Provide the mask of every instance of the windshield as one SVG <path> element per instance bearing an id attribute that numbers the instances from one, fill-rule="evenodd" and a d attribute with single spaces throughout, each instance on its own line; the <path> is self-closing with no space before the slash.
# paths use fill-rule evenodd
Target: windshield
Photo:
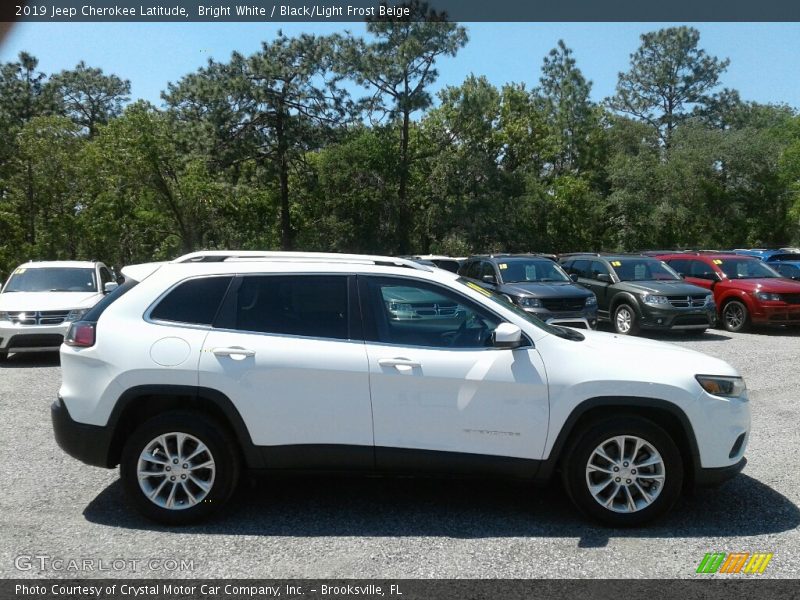
<path id="1" fill-rule="evenodd" d="M 467 279 L 460 277 L 457 281 L 469 288 L 480 293 L 487 298 L 507 309 L 511 310 L 516 314 L 530 323 L 543 330 L 556 336 L 575 341 L 581 341 L 586 338 L 579 332 L 568 327 L 554 326 L 546 323 L 532 314 L 527 312 L 508 301 L 506 297 L 495 293 L 488 290 Z"/>
<path id="2" fill-rule="evenodd" d="M 554 262 L 550 260 L 510 260 L 498 264 L 502 278 L 504 283 L 539 282 L 567 282 L 571 281 L 565 272 Z"/>
<path id="3" fill-rule="evenodd" d="M 628 258 L 624 259 L 612 259 L 609 261 L 615 272 L 621 281 L 671 281 L 680 280 L 680 276 L 673 270 L 664 263 L 656 259 L 642 258 Z"/>
<path id="4" fill-rule="evenodd" d="M 3 292 L 96 292 L 97 288 L 94 268 L 32 268 L 20 267 L 13 272 Z"/>
<path id="5" fill-rule="evenodd" d="M 729 279 L 777 278 L 782 276 L 760 260 L 744 258 L 739 259 L 731 258 L 724 259 L 714 259 L 714 261 Z"/>

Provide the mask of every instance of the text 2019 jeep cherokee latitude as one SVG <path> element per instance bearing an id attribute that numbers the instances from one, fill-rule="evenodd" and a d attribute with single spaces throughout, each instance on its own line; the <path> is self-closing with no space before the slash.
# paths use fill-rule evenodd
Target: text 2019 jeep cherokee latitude
<path id="1" fill-rule="evenodd" d="M 216 252 L 190 255 L 167 264 L 138 265 L 124 271 L 128 281 L 73 326 L 61 351 L 63 382 L 52 412 L 56 440 L 67 453 L 92 465 L 111 468 L 119 464 L 123 483 L 135 507 L 149 518 L 172 524 L 192 522 L 221 507 L 234 491 L 241 469 L 499 475 L 542 481 L 559 471 L 571 499 L 583 513 L 612 525 L 639 525 L 669 510 L 686 484 L 718 483 L 743 469 L 751 413 L 743 380 L 728 363 L 665 343 L 548 325 L 483 288 L 456 275 L 400 259 L 351 255 Z M 434 311 L 407 310 L 424 304 L 437 307 Z"/>

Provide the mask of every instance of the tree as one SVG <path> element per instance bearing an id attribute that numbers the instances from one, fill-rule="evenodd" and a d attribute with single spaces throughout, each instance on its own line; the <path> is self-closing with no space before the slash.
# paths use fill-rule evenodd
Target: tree
<path id="1" fill-rule="evenodd" d="M 271 164 L 277 175 L 279 189 L 282 249 L 289 250 L 293 245 L 294 231 L 291 221 L 290 192 L 289 185 L 291 168 L 301 165 L 306 153 L 319 148 L 335 128 L 347 120 L 350 114 L 349 94 L 338 85 L 340 78 L 332 73 L 332 66 L 339 40 L 338 36 L 322 37 L 303 34 L 296 38 L 290 38 L 280 33 L 271 43 L 263 43 L 261 51 L 249 57 L 234 53 L 229 64 L 210 62 L 208 67 L 186 77 L 176 85 L 170 85 L 165 98 L 181 119 L 204 124 L 204 133 L 212 140 L 211 156 L 219 156 L 222 165 L 249 160 Z"/>
<path id="2" fill-rule="evenodd" d="M 561 39 L 544 59 L 539 89 L 535 91 L 547 117 L 551 162 L 553 174 L 576 173 L 588 163 L 589 148 L 593 131 L 599 127 L 599 122 L 590 99 L 591 83 L 584 78 L 573 57 L 572 52 Z"/>
<path id="3" fill-rule="evenodd" d="M 34 197 L 34 178 L 33 165 L 29 162 L 25 164 L 14 163 L 14 158 L 18 153 L 16 136 L 25 124 L 35 117 L 51 114 L 55 111 L 56 105 L 46 85 L 46 74 L 37 71 L 38 59 L 25 52 L 20 52 L 17 62 L 6 63 L 0 66 L 0 125 L 3 129 L 0 133 L 5 141 L 0 148 L 0 198 L 5 194 L 5 184 L 14 173 L 14 164 L 24 172 L 27 220 L 26 233 L 26 241 L 33 246 L 36 242 L 36 231 Z"/>
<path id="4" fill-rule="evenodd" d="M 94 137 L 98 125 L 107 123 L 110 119 L 121 114 L 124 103 L 128 101 L 130 92 L 130 82 L 113 75 L 105 75 L 101 69 L 87 67 L 83 60 L 72 70 L 66 70 L 51 77 L 48 85 L 52 87 L 56 96 L 62 99 L 63 111 L 78 125 L 85 128 L 90 138 Z"/>
<path id="5" fill-rule="evenodd" d="M 616 94 L 608 100 L 608 105 L 615 111 L 632 116 L 647 123 L 656 130 L 664 147 L 669 150 L 675 128 L 697 107 L 701 107 L 710 101 L 712 92 L 718 85 L 720 76 L 726 69 L 730 62 L 709 55 L 699 47 L 700 33 L 696 29 L 683 26 L 663 29 L 641 35 L 641 46 L 631 57 L 631 67 L 627 73 L 619 73 Z"/>
<path id="6" fill-rule="evenodd" d="M 466 44 L 468 37 L 464 28 L 446 20 L 446 15 L 429 8 L 427 3 L 414 0 L 398 6 L 410 9 L 411 17 L 367 21 L 367 31 L 375 38 L 371 42 L 351 38 L 343 51 L 344 70 L 360 84 L 371 87 L 375 91 L 368 104 L 372 110 L 385 111 L 391 119 L 400 120 L 398 191 L 398 222 L 404 225 L 411 222 L 412 209 L 408 193 L 409 174 L 413 158 L 410 147 L 411 116 L 414 112 L 428 108 L 432 101 L 428 88 L 439 77 L 435 63 L 441 56 L 453 56 Z M 411 232 L 404 226 L 401 231 L 400 251 L 405 254 L 411 251 Z"/>

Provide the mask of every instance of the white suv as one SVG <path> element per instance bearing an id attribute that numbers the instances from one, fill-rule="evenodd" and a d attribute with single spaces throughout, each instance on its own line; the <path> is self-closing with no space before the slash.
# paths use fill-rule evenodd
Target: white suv
<path id="1" fill-rule="evenodd" d="M 58 349 L 71 323 L 78 320 L 108 292 L 117 287 L 110 271 L 103 263 L 75 261 L 27 262 L 14 270 L 0 292 L 0 361 L 4 361 L 10 353 L 33 352 Z"/>
<path id="2" fill-rule="evenodd" d="M 126 282 L 74 325 L 60 351 L 64 380 L 52 409 L 55 438 L 67 453 L 89 464 L 109 468 L 119 464 L 123 483 L 135 507 L 149 518 L 172 524 L 188 523 L 219 509 L 232 494 L 242 468 L 265 471 L 343 471 L 369 473 L 500 475 L 543 482 L 559 471 L 571 499 L 585 514 L 613 525 L 638 525 L 668 511 L 686 485 L 719 483 L 742 470 L 751 414 L 743 380 L 728 363 L 668 344 L 547 325 L 501 298 L 454 274 L 401 259 L 352 255 L 211 252 L 188 255 L 170 263 L 142 265 L 125 269 Z"/>

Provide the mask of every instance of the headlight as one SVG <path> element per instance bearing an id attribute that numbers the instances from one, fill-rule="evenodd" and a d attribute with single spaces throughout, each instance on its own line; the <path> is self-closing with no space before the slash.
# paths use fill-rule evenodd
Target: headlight
<path id="1" fill-rule="evenodd" d="M 757 292 L 755 295 L 757 299 L 764 301 L 781 301 L 782 299 L 780 295 L 776 293 L 761 292 Z"/>
<path id="2" fill-rule="evenodd" d="M 694 376 L 698 382 L 705 391 L 710 394 L 723 397 L 745 397 L 746 387 L 744 380 L 740 377 L 699 375 Z"/>
<path id="3" fill-rule="evenodd" d="M 714 296 L 711 294 L 710 294 L 705 297 L 705 304 L 709 305 L 710 304 L 714 304 Z"/>
<path id="4" fill-rule="evenodd" d="M 652 305 L 665 305 L 669 303 L 668 297 L 664 296 L 645 294 L 643 298 L 644 303 Z"/>
<path id="5" fill-rule="evenodd" d="M 519 306 L 526 308 L 538 308 L 542 306 L 542 304 L 540 300 L 536 298 L 521 297 L 517 299 Z"/>
<path id="6" fill-rule="evenodd" d="M 75 309 L 70 311 L 65 319 L 66 322 L 72 322 L 80 320 L 88 311 L 88 307 L 83 309 Z"/>
<path id="7" fill-rule="evenodd" d="M 597 299 L 595 295 L 592 295 L 587 298 L 585 302 L 585 306 L 593 306 L 597 305 Z"/>

